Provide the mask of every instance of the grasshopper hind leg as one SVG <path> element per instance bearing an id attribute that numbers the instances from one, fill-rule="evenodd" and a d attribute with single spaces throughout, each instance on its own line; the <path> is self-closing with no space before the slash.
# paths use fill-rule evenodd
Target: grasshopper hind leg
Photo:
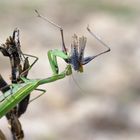
<path id="1" fill-rule="evenodd" d="M 45 21 L 46 21 L 52 25 L 60 30 L 61 37 L 62 45 L 62 50 L 67 56 L 67 49 L 65 45 L 64 37 L 63 28 L 57 24 L 53 22 L 49 19 L 43 16 L 36 10 L 35 11 L 37 15 L 37 17 L 38 17 L 44 20 Z"/>
<path id="2" fill-rule="evenodd" d="M 99 37 L 94 33 L 90 30 L 89 26 L 87 26 L 87 30 L 91 35 L 93 37 L 97 40 L 98 40 L 100 44 L 102 44 L 105 48 L 106 46 L 106 50 L 99 53 L 94 56 L 91 56 L 83 58 L 82 63 L 84 65 L 88 63 L 95 58 L 110 51 L 111 50 L 109 46 L 104 42 L 99 38 L 101 37 Z"/>

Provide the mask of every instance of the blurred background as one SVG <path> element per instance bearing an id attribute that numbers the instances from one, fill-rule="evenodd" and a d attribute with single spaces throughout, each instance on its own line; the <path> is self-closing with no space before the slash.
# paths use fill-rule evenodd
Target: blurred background
<path id="1" fill-rule="evenodd" d="M 50 76 L 52 73 L 47 56 L 47 51 L 51 49 L 61 49 L 61 42 L 60 33 L 58 29 L 38 18 L 33 9 L 38 9 L 40 13 L 47 17 L 64 28 L 64 32 L 66 45 L 70 50 L 71 37 L 75 33 L 79 36 L 85 35 L 88 39 L 85 54 L 87 56 L 97 54 L 105 48 L 86 31 L 87 24 L 89 24 L 92 31 L 98 34 L 111 48 L 112 51 L 99 57 L 85 66 L 84 67 L 84 74 L 74 72 L 72 76 L 66 78 L 43 86 L 47 91 L 46 94 L 41 97 L 30 104 L 26 113 L 20 118 L 25 134 L 25 140 L 108 140 L 140 140 L 140 73 L 140 64 L 139 60 L 140 54 L 140 17 L 139 0 L 119 0 L 115 1 L 111 0 L 77 0 L 73 1 L 67 0 L 15 0 L 11 1 L 5 0 L 0 0 L 0 43 L 5 43 L 6 38 L 11 35 L 15 27 L 20 28 L 20 38 L 23 52 L 35 55 L 39 57 L 39 62 L 30 70 L 29 78 L 42 78 Z M 0 72 L 5 79 L 10 83 L 10 68 L 9 59 L 4 57 L 0 53 Z M 0 128 L 5 134 L 8 140 L 11 140 L 11 136 L 8 127 L 6 119 L 3 117 L 0 121 Z M 59 58 L 59 65 L 62 71 L 65 67 L 65 62 Z M 33 91 L 32 98 L 39 93 Z"/>

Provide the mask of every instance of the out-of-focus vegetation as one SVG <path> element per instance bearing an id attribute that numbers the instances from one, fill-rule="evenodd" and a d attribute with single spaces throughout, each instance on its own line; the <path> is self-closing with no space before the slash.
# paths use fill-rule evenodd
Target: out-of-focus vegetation
<path id="1" fill-rule="evenodd" d="M 88 39 L 85 55 L 93 55 L 101 51 L 103 48 L 97 41 L 90 36 L 86 30 L 87 23 L 89 24 L 92 30 L 99 34 L 102 38 L 111 48 L 111 52 L 95 59 L 94 61 L 84 67 L 84 74 L 74 73 L 73 76 L 81 88 L 80 90 L 72 77 L 50 84 L 44 87 L 47 89 L 47 93 L 42 97 L 30 104 L 27 112 L 20 118 L 25 132 L 25 140 L 31 139 L 36 140 L 104 140 L 140 140 L 140 84 L 140 64 L 139 60 L 140 54 L 140 17 L 139 0 L 120 0 L 116 1 L 108 0 L 77 0 L 73 1 L 67 0 L 23 0 L 25 1 L 14 0 L 11 2 L 7 0 L 4 1 L 0 1 L 0 42 L 4 43 L 6 38 L 10 35 L 15 27 L 20 27 L 22 48 L 24 52 L 36 55 L 40 58 L 39 61 L 30 73 L 30 78 L 46 77 L 51 75 L 51 72 L 47 57 L 47 51 L 50 49 L 61 49 L 60 34 L 58 30 L 47 23 L 36 17 L 34 9 L 38 9 L 43 15 L 48 17 L 55 22 L 64 27 L 66 45 L 70 48 L 71 37 L 75 32 L 80 36 L 85 35 Z M 9 81 L 10 69 L 8 59 L 4 58 L 0 53 L 0 72 L 8 82 Z M 8 140 L 11 140 L 6 121 L 3 117 L 0 121 L 0 128 L 5 134 Z M 59 63 L 62 70 L 65 66 L 65 63 L 60 58 Z M 37 93 L 35 92 L 31 94 L 34 97 Z"/>

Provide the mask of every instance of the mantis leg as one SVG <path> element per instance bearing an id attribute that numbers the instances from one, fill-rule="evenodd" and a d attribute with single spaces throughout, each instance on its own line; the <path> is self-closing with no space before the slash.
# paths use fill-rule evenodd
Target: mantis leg
<path id="1" fill-rule="evenodd" d="M 23 103 L 24 102 L 20 102 L 18 107 L 18 111 L 17 114 L 18 112 L 18 117 L 20 117 L 25 111 L 26 113 L 27 107 L 29 104 L 30 103 L 32 102 L 41 96 L 47 91 L 43 89 L 35 89 L 35 90 L 43 92 L 41 94 L 34 98 L 29 101 L 30 97 L 31 96 L 27 96 L 24 100 L 21 100 L 25 102 Z M 29 93 L 29 95 L 30 95 L 30 94 Z"/>
<path id="2" fill-rule="evenodd" d="M 41 93 L 41 94 L 36 97 L 32 99 L 31 99 L 29 103 L 33 102 L 35 100 L 41 96 L 47 91 L 43 89 L 34 89 L 43 93 Z"/>
<path id="3" fill-rule="evenodd" d="M 63 79 L 64 77 L 72 74 L 72 70 L 71 65 L 67 65 L 67 66 L 64 71 L 59 74 L 56 74 L 48 78 L 42 79 L 38 82 L 38 85 L 40 85 L 53 82 L 59 80 L 59 79 Z"/>
<path id="4" fill-rule="evenodd" d="M 35 64 L 38 60 L 38 57 L 34 56 L 35 55 L 24 54 L 25 56 L 35 58 L 34 62 L 31 64 L 29 69 L 27 70 L 30 70 Z"/>
<path id="5" fill-rule="evenodd" d="M 27 77 L 29 71 L 34 65 L 37 61 L 38 59 L 38 57 L 31 55 L 27 54 L 23 54 L 24 56 L 28 56 L 25 58 L 24 66 L 22 71 L 20 75 L 20 78 L 24 81 L 28 80 L 27 79 L 26 77 Z M 26 99 L 25 97 L 18 105 L 18 107 L 17 112 L 19 118 L 23 113 L 27 112 L 26 111 L 29 103 L 30 95 L 30 93 L 27 97 L 26 95 Z M 30 65 L 28 59 L 28 57 L 30 57 L 35 58 L 34 62 Z"/>
<path id="6" fill-rule="evenodd" d="M 59 57 L 65 60 L 68 60 L 69 58 L 70 57 L 63 52 L 59 50 L 51 50 L 49 51 L 48 52 L 48 57 L 52 70 L 52 71 L 54 75 L 59 73 L 59 70 L 57 62 L 57 58 L 55 57 Z"/>
<path id="7" fill-rule="evenodd" d="M 33 67 L 38 60 L 38 57 L 31 55 L 27 54 L 23 54 L 29 57 L 31 57 L 35 58 L 35 59 L 31 65 L 25 70 L 20 74 L 20 80 L 21 78 L 24 82 L 28 80 L 27 79 L 24 75 L 27 75 L 28 71 Z"/>
<path id="8" fill-rule="evenodd" d="M 13 33 L 13 37 L 12 37 L 15 42 L 15 45 L 17 49 L 17 54 L 18 52 L 19 56 L 21 59 L 22 60 L 21 56 L 23 56 L 23 57 L 25 60 L 25 69 L 26 67 L 28 68 L 24 70 L 22 74 L 24 74 L 28 72 L 33 66 L 37 61 L 38 59 L 38 57 L 31 55 L 23 53 L 20 48 L 21 47 L 20 44 L 19 33 L 19 29 L 16 28 Z M 35 58 L 35 60 L 29 67 L 29 62 L 27 62 L 27 60 L 25 56 L 27 56 L 27 58 L 30 57 Z"/>

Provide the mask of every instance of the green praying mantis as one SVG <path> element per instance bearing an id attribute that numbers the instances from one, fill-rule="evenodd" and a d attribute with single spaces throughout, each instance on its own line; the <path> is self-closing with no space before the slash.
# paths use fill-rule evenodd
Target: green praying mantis
<path id="1" fill-rule="evenodd" d="M 72 74 L 72 69 L 73 69 L 78 72 L 83 72 L 83 66 L 91 61 L 95 58 L 101 55 L 110 51 L 110 48 L 96 35 L 91 31 L 89 27 L 87 27 L 88 32 L 95 38 L 104 46 L 107 48 L 106 50 L 96 55 L 87 57 L 84 57 L 84 52 L 87 40 L 87 38 L 83 36 L 82 37 L 78 37 L 76 34 L 71 38 L 73 39 L 71 45 L 71 53 L 68 53 L 67 49 L 65 45 L 63 31 L 62 27 L 54 23 L 48 19 L 40 15 L 38 11 L 36 9 L 35 11 L 37 14 L 37 16 L 48 22 L 59 29 L 60 29 L 61 36 L 62 40 L 62 50 L 57 49 L 53 50 L 49 50 L 47 56 L 48 54 L 48 58 L 51 68 L 52 72 L 52 76 L 42 79 L 29 79 L 24 77 L 24 74 L 31 69 L 36 62 L 37 62 L 38 58 L 36 56 L 34 62 L 30 65 L 28 69 L 23 72 L 20 76 L 20 78 L 22 81 L 22 83 L 11 84 L 9 90 L 5 92 L 3 96 L 0 96 L 0 118 L 2 118 L 7 112 L 13 108 L 20 102 L 29 95 L 32 91 L 37 90 L 42 92 L 42 94 L 40 96 L 46 92 L 46 90 L 42 89 L 38 89 L 39 86 L 45 84 L 53 82 L 64 78 Z M 57 57 L 59 57 L 63 59 L 66 63 L 66 66 L 64 70 L 65 71 L 59 72 L 59 67 L 57 61 Z"/>

